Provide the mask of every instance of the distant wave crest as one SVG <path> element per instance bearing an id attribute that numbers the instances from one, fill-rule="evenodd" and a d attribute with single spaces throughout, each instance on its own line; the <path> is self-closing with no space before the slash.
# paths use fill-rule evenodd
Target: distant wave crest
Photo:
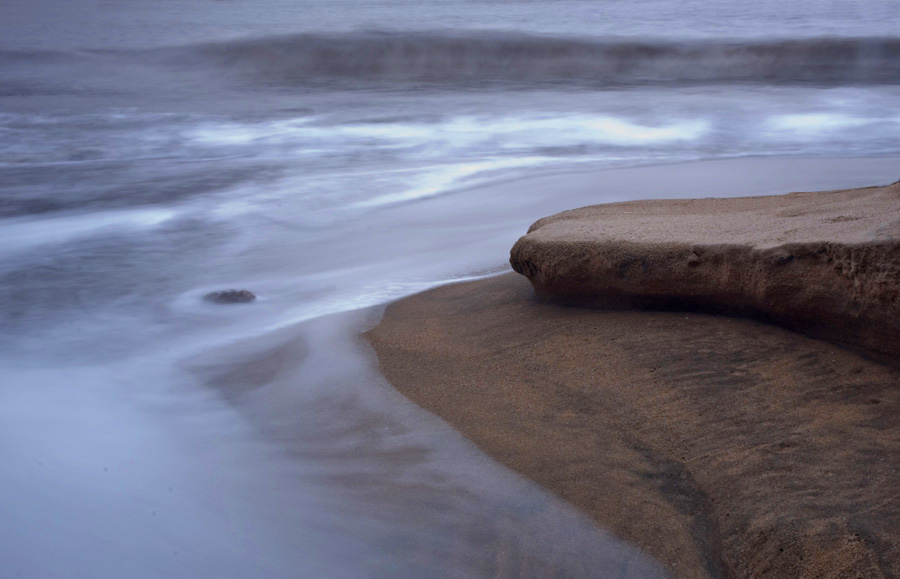
<path id="1" fill-rule="evenodd" d="M 837 85 L 854 84 L 900 84 L 900 37 L 877 37 L 859 38 L 827 37 L 789 40 L 603 40 L 493 32 L 390 32 L 362 31 L 336 34 L 305 34 L 255 38 L 139 51 L 89 50 L 74 52 L 0 50 L 0 64 L 62 63 L 97 57 L 139 58 L 181 67 L 197 67 L 252 76 L 265 84 L 288 85 L 327 83 L 417 83 L 434 85 L 527 84 L 569 84 L 599 86 L 736 83 Z"/>
<path id="2" fill-rule="evenodd" d="M 840 84 L 900 84 L 900 38 L 828 38 L 764 41 L 606 41 L 496 33 L 401 33 L 357 32 L 331 35 L 301 35 L 242 40 L 176 49 L 178 63 L 197 63 L 198 59 L 236 70 L 253 73 L 270 82 L 290 84 L 322 80 L 446 83 L 574 83 L 594 85 L 677 84 L 732 82 Z"/>

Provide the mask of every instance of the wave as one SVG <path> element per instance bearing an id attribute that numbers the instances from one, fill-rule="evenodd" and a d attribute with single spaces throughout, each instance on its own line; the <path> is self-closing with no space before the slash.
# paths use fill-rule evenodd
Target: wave
<path id="1" fill-rule="evenodd" d="M 574 83 L 596 85 L 723 83 L 735 82 L 805 84 L 900 84 L 900 38 L 820 38 L 793 40 L 736 41 L 614 41 L 536 36 L 508 33 L 418 33 L 354 32 L 341 34 L 309 34 L 241 40 L 179 48 L 167 60 L 184 65 L 208 63 L 257 76 L 270 83 L 292 84 L 334 80 L 366 82 L 467 83 Z"/>

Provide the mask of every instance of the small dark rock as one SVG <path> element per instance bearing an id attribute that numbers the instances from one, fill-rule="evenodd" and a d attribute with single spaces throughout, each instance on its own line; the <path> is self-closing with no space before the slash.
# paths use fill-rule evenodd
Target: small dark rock
<path id="1" fill-rule="evenodd" d="M 222 304 L 243 303 L 247 303 L 256 299 L 256 296 L 251 292 L 247 290 L 227 289 L 229 290 L 223 290 L 211 292 L 205 295 L 204 299 L 211 302 Z"/>

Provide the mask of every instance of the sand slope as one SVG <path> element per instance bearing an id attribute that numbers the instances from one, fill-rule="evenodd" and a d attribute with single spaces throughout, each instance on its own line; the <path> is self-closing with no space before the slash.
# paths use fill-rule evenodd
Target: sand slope
<path id="1" fill-rule="evenodd" d="M 565 212 L 537 221 L 512 249 L 510 261 L 514 270 L 530 278 L 538 296 L 552 301 L 623 308 L 687 309 L 757 316 L 801 332 L 855 348 L 888 363 L 900 364 L 900 182 L 888 187 L 749 198 L 645 201 L 594 206 Z"/>
<path id="2" fill-rule="evenodd" d="M 603 526 L 646 550 L 669 568 L 674 577 L 868 578 L 900 577 L 900 373 L 824 342 L 751 320 L 692 313 L 615 311 L 564 307 L 534 301 L 527 280 L 512 274 L 489 280 L 443 287 L 390 305 L 380 325 L 368 334 L 386 377 L 410 399 L 448 420 L 489 454 L 585 510 Z"/>

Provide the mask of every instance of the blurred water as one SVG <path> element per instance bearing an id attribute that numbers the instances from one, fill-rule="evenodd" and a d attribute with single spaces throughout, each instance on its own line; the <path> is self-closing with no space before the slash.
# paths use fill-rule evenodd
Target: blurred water
<path id="1" fill-rule="evenodd" d="M 0 352 L 0 558 L 11 577 L 472 577 L 571 576 L 650 577 L 661 569 L 544 492 L 489 461 L 443 424 L 402 400 L 377 374 L 372 354 L 358 337 L 385 302 L 444 282 L 505 271 L 508 248 L 535 218 L 574 206 L 636 198 L 760 194 L 884 183 L 897 180 L 900 151 L 898 2 L 771 2 L 360 2 L 240 1 L 72 2 L 6 0 L 0 6 Z M 223 307 L 201 301 L 204 292 L 244 286 L 260 296 L 251 306 Z"/>

